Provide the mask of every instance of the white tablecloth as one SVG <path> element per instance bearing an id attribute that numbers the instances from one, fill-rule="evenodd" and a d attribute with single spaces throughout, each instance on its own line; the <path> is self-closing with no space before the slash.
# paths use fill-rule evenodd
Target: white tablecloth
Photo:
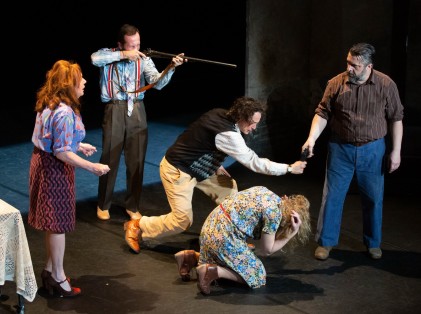
<path id="1" fill-rule="evenodd" d="M 9 204 L 0 199 L 0 285 L 4 285 L 5 281 L 13 281 L 16 283 L 17 293 L 21 295 L 27 300 L 31 302 L 34 300 L 38 289 L 35 277 L 24 225 L 20 211 Z"/>

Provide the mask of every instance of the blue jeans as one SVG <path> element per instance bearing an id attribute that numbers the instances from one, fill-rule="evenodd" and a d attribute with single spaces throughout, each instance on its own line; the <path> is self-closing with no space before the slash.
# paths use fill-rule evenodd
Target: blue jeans
<path id="1" fill-rule="evenodd" d="M 385 154 L 385 141 L 383 138 L 359 147 L 348 144 L 339 143 L 332 141 L 328 143 L 328 150 L 326 170 L 322 201 L 319 215 L 315 240 L 322 246 L 334 246 L 338 244 L 344 202 L 351 182 L 355 174 L 362 205 L 363 229 L 363 242 L 367 248 L 380 248 L 382 233 L 382 214 L 384 190 L 384 171 L 383 162 Z"/>

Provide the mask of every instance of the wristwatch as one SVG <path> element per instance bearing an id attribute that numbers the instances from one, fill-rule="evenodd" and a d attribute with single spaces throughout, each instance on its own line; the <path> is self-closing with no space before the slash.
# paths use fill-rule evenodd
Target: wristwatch
<path id="1" fill-rule="evenodd" d="M 287 169 L 287 173 L 292 173 L 292 166 L 290 165 L 288 165 Z"/>

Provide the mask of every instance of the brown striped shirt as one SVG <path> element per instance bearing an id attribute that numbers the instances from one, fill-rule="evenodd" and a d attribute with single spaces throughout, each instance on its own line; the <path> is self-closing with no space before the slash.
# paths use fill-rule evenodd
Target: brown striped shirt
<path id="1" fill-rule="evenodd" d="M 365 83 L 360 85 L 349 82 L 346 71 L 329 80 L 322 99 L 315 111 L 316 114 L 329 121 L 331 128 L 332 136 L 344 142 L 368 142 L 384 137 L 387 133 L 388 122 L 402 121 L 404 114 L 397 87 L 393 80 L 388 76 L 374 69 L 369 78 Z"/>

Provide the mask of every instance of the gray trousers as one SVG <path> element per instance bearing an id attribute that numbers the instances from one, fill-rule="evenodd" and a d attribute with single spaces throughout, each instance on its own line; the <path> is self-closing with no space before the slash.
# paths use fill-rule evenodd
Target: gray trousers
<path id="1" fill-rule="evenodd" d="M 98 195 L 98 207 L 103 210 L 109 210 L 111 206 L 113 193 L 115 185 L 121 155 L 124 154 L 126 169 L 126 185 L 125 208 L 134 211 L 139 211 L 143 180 L 145 158 L 148 138 L 148 134 L 146 114 L 143 101 L 137 101 L 134 105 L 133 111 L 130 117 L 127 114 L 127 101 L 114 101 L 106 104 L 102 126 L 102 151 L 100 162 L 109 166 L 110 170 L 107 175 L 99 176 Z"/>

